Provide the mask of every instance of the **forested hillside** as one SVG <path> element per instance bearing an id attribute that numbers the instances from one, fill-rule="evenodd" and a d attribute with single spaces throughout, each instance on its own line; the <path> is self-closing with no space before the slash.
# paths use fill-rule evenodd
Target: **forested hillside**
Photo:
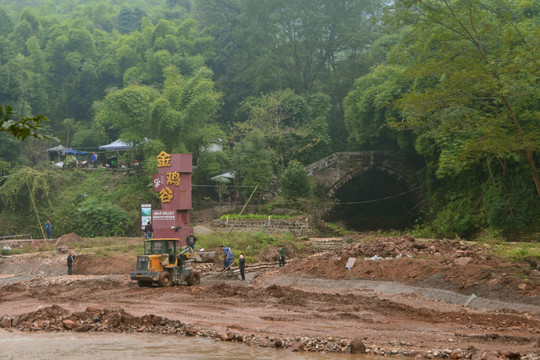
<path id="1" fill-rule="evenodd" d="M 83 231 L 89 236 L 135 232 L 139 202 L 153 199 L 147 186 L 155 166 L 152 162 L 142 162 L 145 171 L 118 180 L 113 174 L 54 168 L 43 151 L 59 144 L 89 152 L 98 150 L 99 146 L 120 139 L 138 149 L 132 156 L 140 160 L 153 158 L 159 151 L 193 153 L 195 163 L 194 184 L 215 185 L 211 178 L 226 171 L 236 173 L 234 184 L 245 193 L 258 184 L 262 196 L 309 209 L 323 208 L 323 188 L 306 180 L 304 166 L 339 151 L 396 150 L 410 157 L 422 197 L 406 208 L 415 215 L 408 226 L 438 236 L 472 236 L 485 229 L 495 233 L 540 232 L 540 181 L 538 173 L 540 154 L 540 4 L 535 0 L 395 0 L 311 0 L 157 0 L 152 2 L 137 0 L 0 0 L 0 99 L 2 122 L 0 137 L 0 235 L 25 232 L 25 224 L 35 222 L 36 210 L 42 219 L 54 215 L 60 232 Z M 91 209 L 97 208 L 108 224 L 124 224 L 114 230 L 93 226 L 81 230 Z M 360 204 L 377 200 L 366 197 L 352 187 L 334 201 L 336 210 L 346 197 Z M 120 181 L 109 195 L 67 185 L 89 183 L 101 189 L 112 179 Z M 380 198 L 398 197 L 384 181 L 372 180 L 387 187 L 389 193 L 377 193 Z M 220 152 L 203 151 L 216 143 Z M 207 196 L 217 196 L 214 188 L 209 186 Z M 31 208 L 31 193 L 36 199 L 36 209 Z"/>

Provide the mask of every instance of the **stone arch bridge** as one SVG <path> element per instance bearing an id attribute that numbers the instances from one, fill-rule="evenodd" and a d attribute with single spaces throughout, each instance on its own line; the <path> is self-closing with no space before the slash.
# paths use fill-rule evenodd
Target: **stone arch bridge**
<path id="1" fill-rule="evenodd" d="M 393 151 L 363 151 L 359 152 L 337 152 L 305 167 L 307 172 L 310 177 L 317 178 L 321 181 L 331 196 L 341 187 L 354 178 L 370 171 L 376 171 L 386 175 L 394 179 L 407 189 L 414 192 L 418 199 L 423 198 L 414 179 L 414 166 L 403 152 Z"/>

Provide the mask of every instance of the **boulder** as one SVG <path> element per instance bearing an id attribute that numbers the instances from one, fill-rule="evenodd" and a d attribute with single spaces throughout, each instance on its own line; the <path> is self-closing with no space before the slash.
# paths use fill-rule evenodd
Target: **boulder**
<path id="1" fill-rule="evenodd" d="M 304 350 L 304 344 L 302 343 L 294 343 L 289 346 L 288 351 L 295 352 L 305 351 Z"/>
<path id="2" fill-rule="evenodd" d="M 351 353 L 356 354 L 360 354 L 365 353 L 366 349 L 366 347 L 363 341 L 359 339 L 354 339 L 351 343 Z"/>
<path id="3" fill-rule="evenodd" d="M 62 323 L 65 328 L 70 330 L 74 328 L 76 324 L 75 322 L 69 319 L 64 319 Z"/>
<path id="4" fill-rule="evenodd" d="M 12 326 L 12 321 L 11 317 L 7 316 L 5 316 L 1 319 L 0 324 L 0 326 L 3 328 L 11 328 Z"/>
<path id="5" fill-rule="evenodd" d="M 454 260 L 454 263 L 459 266 L 464 266 L 469 264 L 473 259 L 470 257 L 461 257 Z"/>
<path id="6" fill-rule="evenodd" d="M 76 328 L 75 327 L 75 331 L 78 332 L 87 332 L 91 330 L 92 328 L 93 327 L 89 324 L 83 324 Z"/>

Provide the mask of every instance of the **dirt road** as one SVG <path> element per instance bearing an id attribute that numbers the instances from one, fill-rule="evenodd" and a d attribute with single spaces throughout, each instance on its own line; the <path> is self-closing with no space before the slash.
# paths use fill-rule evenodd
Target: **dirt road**
<path id="1" fill-rule="evenodd" d="M 66 310 L 65 316 L 75 312 L 84 312 L 89 306 L 106 318 L 104 310 L 124 312 L 134 317 L 149 315 L 182 323 L 182 334 L 208 336 L 228 340 L 251 342 L 258 345 L 288 348 L 296 344 L 305 350 L 350 352 L 353 339 L 366 345 L 366 352 L 377 354 L 406 354 L 429 358 L 438 357 L 485 359 L 503 358 L 514 359 L 520 358 L 537 359 L 540 355 L 540 277 L 533 269 L 527 282 L 511 275 L 522 265 L 507 264 L 458 243 L 420 244 L 414 254 L 415 239 L 385 239 L 366 243 L 356 242 L 341 249 L 292 260 L 284 268 L 272 267 L 254 271 L 248 266 L 247 281 L 212 271 L 207 272 L 199 286 L 179 286 L 168 288 L 139 288 L 123 274 L 93 275 L 25 275 L 23 270 L 13 276 L 8 275 L 9 269 L 25 269 L 21 263 L 1 264 L 0 315 L 24 321 L 15 321 L 14 327 L 23 330 L 47 329 L 62 316 L 50 313 L 46 325 L 42 309 L 55 304 Z M 352 269 L 345 269 L 345 263 L 352 256 L 374 257 L 371 249 L 384 257 L 394 253 L 392 260 L 358 260 Z M 133 320 L 132 331 L 148 331 L 147 325 Z M 56 256 L 48 260 L 63 267 L 63 257 Z M 466 308 L 465 303 L 473 292 L 477 296 Z M 90 324 L 85 331 L 96 331 L 95 325 Z M 85 267 L 98 266 L 87 259 Z M 408 253 L 407 257 L 395 258 L 399 254 Z M 426 257 L 423 250 L 434 253 Z M 116 330 L 109 324 L 109 331 Z"/>

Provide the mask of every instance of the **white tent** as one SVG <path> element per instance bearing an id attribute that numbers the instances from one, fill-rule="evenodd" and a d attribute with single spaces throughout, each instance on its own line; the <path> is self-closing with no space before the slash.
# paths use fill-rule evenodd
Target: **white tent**
<path id="1" fill-rule="evenodd" d="M 129 145 L 130 144 L 125 143 L 119 139 L 109 144 L 100 146 L 99 147 L 100 150 L 111 150 L 115 151 L 122 150 L 129 150 L 133 148 Z"/>
<path id="2" fill-rule="evenodd" d="M 210 180 L 222 183 L 231 184 L 235 177 L 234 173 L 230 172 L 226 172 L 228 173 L 223 173 L 215 176 L 210 179 Z"/>
<path id="3" fill-rule="evenodd" d="M 58 145 L 52 148 L 50 148 L 44 151 L 51 152 L 65 152 L 63 151 L 67 148 L 62 145 Z"/>

